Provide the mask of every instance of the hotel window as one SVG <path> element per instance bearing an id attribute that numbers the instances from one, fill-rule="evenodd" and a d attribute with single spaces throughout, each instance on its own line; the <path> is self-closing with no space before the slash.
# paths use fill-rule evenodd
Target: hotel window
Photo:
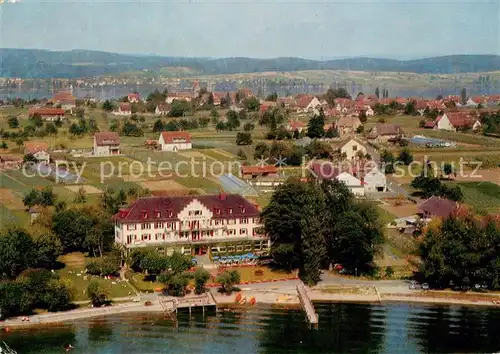
<path id="1" fill-rule="evenodd" d="M 141 236 L 142 241 L 150 240 L 151 239 L 151 235 L 149 234 L 142 234 L 142 238 Z"/>
<path id="2" fill-rule="evenodd" d="M 228 214 L 232 214 L 233 213 L 233 209 L 232 208 L 228 208 Z"/>
<path id="3" fill-rule="evenodd" d="M 195 216 L 202 215 L 202 211 L 200 210 L 192 210 L 194 211 L 189 211 L 189 216 Z"/>
<path id="4" fill-rule="evenodd" d="M 143 230 L 147 229 L 151 229 L 151 224 L 149 223 L 145 223 L 141 224 L 141 229 Z"/>
<path id="5" fill-rule="evenodd" d="M 167 223 L 166 226 L 168 228 L 172 228 L 172 223 Z"/>
<path id="6" fill-rule="evenodd" d="M 173 211 L 169 211 L 168 213 L 169 217 L 172 217 L 173 215 Z"/>
<path id="7" fill-rule="evenodd" d="M 164 234 L 158 233 L 156 234 L 155 235 L 155 240 L 159 240 L 163 238 L 163 239 L 165 238 L 161 236 Z"/>
<path id="8" fill-rule="evenodd" d="M 145 220 L 148 216 L 148 215 L 147 211 L 142 211 L 142 216 Z"/>
<path id="9" fill-rule="evenodd" d="M 248 218 L 241 218 L 240 220 L 240 224 L 248 224 Z"/>
<path id="10" fill-rule="evenodd" d="M 234 219 L 227 219 L 227 225 L 232 225 L 236 224 L 236 220 Z"/>
<path id="11" fill-rule="evenodd" d="M 236 235 L 236 230 L 234 229 L 228 229 L 228 235 Z"/>
<path id="12" fill-rule="evenodd" d="M 156 211 L 155 214 L 156 218 L 160 218 L 161 216 L 161 215 L 160 211 Z"/>
<path id="13" fill-rule="evenodd" d="M 242 214 L 246 212 L 246 208 L 245 207 L 241 207 L 241 212 Z"/>
<path id="14" fill-rule="evenodd" d="M 160 222 L 156 222 L 155 224 L 155 228 L 158 229 L 159 229 L 163 228 L 164 224 Z"/>
<path id="15" fill-rule="evenodd" d="M 130 231 L 136 230 L 136 224 L 128 224 L 127 226 L 127 230 Z"/>
<path id="16" fill-rule="evenodd" d="M 241 230 L 240 228 L 240 235 L 246 235 L 247 233 L 247 229 L 246 228 L 242 228 Z"/>
<path id="17" fill-rule="evenodd" d="M 220 215 L 221 211 L 219 208 L 215 208 L 215 214 Z"/>
<path id="18" fill-rule="evenodd" d="M 224 225 L 224 220 L 215 220 L 215 225 Z"/>

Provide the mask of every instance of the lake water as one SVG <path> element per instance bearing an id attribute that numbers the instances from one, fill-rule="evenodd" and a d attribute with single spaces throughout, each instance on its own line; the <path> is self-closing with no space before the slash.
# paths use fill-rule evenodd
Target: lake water
<path id="1" fill-rule="evenodd" d="M 98 354 L 119 353 L 233 353 L 431 353 L 484 352 L 491 353 L 500 351 L 500 309 L 473 307 L 460 307 L 393 304 L 376 305 L 364 304 L 316 304 L 320 321 L 318 330 L 308 329 L 302 310 L 259 306 L 227 312 L 214 313 L 210 315 L 194 314 L 179 314 L 177 326 L 170 320 L 156 314 L 105 317 L 86 321 L 82 320 L 72 324 L 26 330 L 0 334 L 0 338 L 20 354 L 64 353 L 64 345 L 71 343 L 75 348 L 70 353 L 94 353 Z"/>

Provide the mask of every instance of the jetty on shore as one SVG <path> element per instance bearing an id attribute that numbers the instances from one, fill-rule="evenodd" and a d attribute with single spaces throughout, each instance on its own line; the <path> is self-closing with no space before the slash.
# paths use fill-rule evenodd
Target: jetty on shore
<path id="1" fill-rule="evenodd" d="M 201 308 L 204 315 L 206 310 L 217 310 L 217 302 L 210 291 L 200 295 L 181 298 L 173 298 L 159 299 L 161 305 L 166 313 L 173 314 L 177 314 L 178 310 L 188 309 L 191 315 L 192 309 Z"/>
<path id="2" fill-rule="evenodd" d="M 309 323 L 312 327 L 317 328 L 319 323 L 318 315 L 314 308 L 314 307 L 306 290 L 305 286 L 302 282 L 296 286 L 297 291 L 300 302 L 302 307 L 306 314 Z"/>

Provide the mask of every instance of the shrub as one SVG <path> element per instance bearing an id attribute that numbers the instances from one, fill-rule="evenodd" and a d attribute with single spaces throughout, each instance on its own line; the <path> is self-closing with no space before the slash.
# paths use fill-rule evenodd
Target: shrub
<path id="1" fill-rule="evenodd" d="M 240 273 L 235 270 L 231 271 L 226 271 L 218 275 L 216 280 L 221 286 L 222 291 L 226 293 L 230 293 L 234 290 L 234 285 L 238 284 L 240 281 Z"/>
<path id="2" fill-rule="evenodd" d="M 89 284 L 87 288 L 87 294 L 93 306 L 99 307 L 107 304 L 110 302 L 109 297 L 107 292 L 97 281 L 93 280 Z"/>
<path id="3" fill-rule="evenodd" d="M 210 273 L 203 268 L 198 268 L 195 272 L 194 276 L 195 280 L 195 293 L 197 294 L 201 294 L 206 291 L 205 290 L 205 285 L 208 280 L 210 277 Z"/>

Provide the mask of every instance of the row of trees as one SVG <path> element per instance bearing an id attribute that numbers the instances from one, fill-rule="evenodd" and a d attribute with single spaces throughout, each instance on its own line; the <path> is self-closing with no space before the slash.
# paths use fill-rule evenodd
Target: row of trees
<path id="1" fill-rule="evenodd" d="M 462 191 L 459 186 L 450 187 L 442 183 L 442 182 L 439 178 L 429 174 L 422 173 L 422 174 L 414 178 L 411 183 L 411 187 L 420 191 L 422 195 L 426 198 L 433 196 L 437 196 L 446 198 L 457 202 L 463 201 L 463 195 Z"/>
<path id="2" fill-rule="evenodd" d="M 309 284 L 316 284 L 320 279 L 321 268 L 326 268 L 331 264 L 340 263 L 347 269 L 359 274 L 369 272 L 373 267 L 373 260 L 383 240 L 383 235 L 377 212 L 373 205 L 356 201 L 353 195 L 343 183 L 336 181 L 330 181 L 303 183 L 296 180 L 290 179 L 275 191 L 268 206 L 264 209 L 261 216 L 265 231 L 270 237 L 272 244 L 271 253 L 274 261 L 278 266 L 290 270 L 298 267 L 300 276 Z"/>
<path id="3" fill-rule="evenodd" d="M 485 285 L 489 288 L 495 290 L 500 289 L 500 228 L 497 220 L 490 217 L 480 219 L 469 214 L 464 216 L 456 215 L 443 221 L 438 221 L 430 224 L 425 231 L 418 250 L 421 261 L 418 275 L 436 287 L 443 287 L 454 286 L 467 289 L 476 284 Z"/>

